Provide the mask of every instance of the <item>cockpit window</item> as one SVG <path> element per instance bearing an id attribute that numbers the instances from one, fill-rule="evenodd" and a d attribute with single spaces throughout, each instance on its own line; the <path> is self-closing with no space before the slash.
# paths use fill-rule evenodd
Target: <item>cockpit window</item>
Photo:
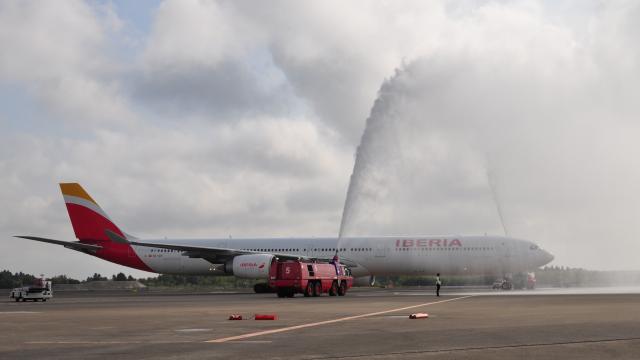
<path id="1" fill-rule="evenodd" d="M 536 245 L 531 245 L 530 248 L 530 250 L 537 250 L 539 247 Z"/>

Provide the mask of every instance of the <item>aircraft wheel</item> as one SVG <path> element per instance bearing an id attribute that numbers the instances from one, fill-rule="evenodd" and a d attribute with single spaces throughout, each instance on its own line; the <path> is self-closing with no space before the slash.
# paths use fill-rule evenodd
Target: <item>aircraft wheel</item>
<path id="1" fill-rule="evenodd" d="M 270 292 L 270 288 L 269 288 L 268 284 L 262 283 L 258 283 L 254 285 L 254 292 L 257 293 L 266 293 Z"/>

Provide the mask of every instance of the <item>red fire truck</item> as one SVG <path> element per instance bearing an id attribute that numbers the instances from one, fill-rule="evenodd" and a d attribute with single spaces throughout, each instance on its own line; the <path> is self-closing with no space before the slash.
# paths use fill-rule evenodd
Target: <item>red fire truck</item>
<path id="1" fill-rule="evenodd" d="M 323 263 L 309 262 L 294 260 L 281 261 L 277 259 L 271 263 L 269 278 L 269 286 L 274 289 L 279 297 L 292 297 L 297 293 L 303 293 L 305 297 L 316 296 L 320 296 L 324 293 L 328 293 L 331 296 L 344 296 L 349 288 L 353 285 L 353 279 L 348 268 L 337 262 L 333 263 Z"/>

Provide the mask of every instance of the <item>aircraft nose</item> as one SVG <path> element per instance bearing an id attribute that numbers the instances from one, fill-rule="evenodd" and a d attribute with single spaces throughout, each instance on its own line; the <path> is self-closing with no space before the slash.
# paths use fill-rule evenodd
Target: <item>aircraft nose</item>
<path id="1" fill-rule="evenodd" d="M 554 256 L 550 253 L 544 250 L 542 250 L 543 254 L 543 260 L 544 264 L 550 263 L 554 258 Z"/>

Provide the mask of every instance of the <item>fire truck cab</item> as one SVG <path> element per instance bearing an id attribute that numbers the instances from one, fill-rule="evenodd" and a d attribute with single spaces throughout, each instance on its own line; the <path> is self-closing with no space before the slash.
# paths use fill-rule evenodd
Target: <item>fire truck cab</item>
<path id="1" fill-rule="evenodd" d="M 292 297 L 297 293 L 302 293 L 305 297 L 320 296 L 324 293 L 328 293 L 331 296 L 344 296 L 349 288 L 353 286 L 353 279 L 348 268 L 338 262 L 332 263 L 324 263 L 308 262 L 296 260 L 279 261 L 277 258 L 271 265 L 269 275 L 269 286 L 274 289 L 279 297 Z"/>

